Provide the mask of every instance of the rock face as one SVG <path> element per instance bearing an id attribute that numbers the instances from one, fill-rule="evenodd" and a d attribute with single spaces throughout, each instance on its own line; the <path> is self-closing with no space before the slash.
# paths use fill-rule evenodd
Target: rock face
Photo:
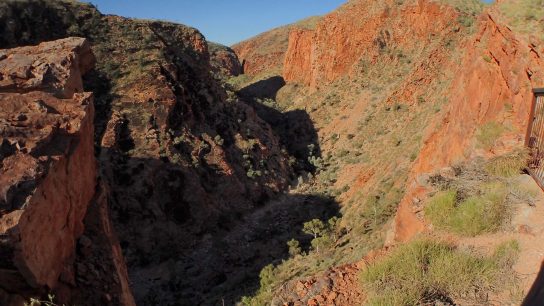
<path id="1" fill-rule="evenodd" d="M 311 17 L 297 23 L 278 28 L 261 34 L 248 40 L 233 45 L 232 48 L 238 56 L 243 67 L 244 73 L 252 77 L 264 74 L 271 75 L 281 75 L 283 68 L 285 55 L 288 48 L 290 31 L 297 29 L 313 29 L 321 17 Z"/>
<path id="2" fill-rule="evenodd" d="M 76 93 L 81 93 L 83 88 L 82 80 L 82 76 L 94 66 L 94 58 L 88 41 L 84 41 L 64 40 L 66 41 L 50 42 L 41 44 L 38 52 L 36 47 L 25 47 L 7 50 L 3 50 L 0 54 L 0 71 L 2 71 L 2 76 L 0 79 L 0 90 L 5 93 L 7 92 L 24 93 L 34 91 L 47 91 L 59 98 L 70 98 Z"/>
<path id="3" fill-rule="evenodd" d="M 450 89 L 451 93 L 451 100 L 445 115 L 436 118 L 435 123 L 429 127 L 424 145 L 412 170 L 410 184 L 405 198 L 401 203 L 396 221 L 396 239 L 402 241 L 409 239 L 419 232 L 424 231 L 424 224 L 413 212 L 411 200 L 414 196 L 414 192 L 422 192 L 416 181 L 419 176 L 436 171 L 451 164 L 480 155 L 491 155 L 511 150 L 513 148 L 523 146 L 533 96 L 532 88 L 543 86 L 544 78 L 544 62 L 541 57 L 544 50 L 516 35 L 508 27 L 496 22 L 499 17 L 495 10 L 481 16 L 478 25 L 478 29 L 474 37 L 468 40 L 462 48 L 466 50 L 458 69 L 452 68 L 456 73 Z M 492 121 L 511 127 L 488 153 L 474 149 L 474 136 L 480 127 Z"/>
<path id="4" fill-rule="evenodd" d="M 88 40 L 81 38 L 68 38 L 56 41 L 45 42 L 37 46 L 0 50 L 0 133 L 1 137 L 0 206 L 0 256 L 1 260 L 0 279 L 0 299 L 3 305 L 21 305 L 23 297 L 38 296 L 51 292 L 57 296 L 56 302 L 67 303 L 91 303 L 105 305 L 134 305 L 123 256 L 111 225 L 106 198 L 97 194 L 97 164 L 94 154 L 94 106 L 92 93 L 84 92 L 82 76 L 93 68 L 95 59 Z M 79 268 L 90 265 L 91 257 L 78 251 L 91 239 L 99 240 L 92 247 L 100 254 L 94 257 L 98 266 L 110 267 L 103 276 L 90 282 L 88 277 L 99 273 Z M 86 236 L 80 238 L 85 231 Z"/>
<path id="5" fill-rule="evenodd" d="M 315 30 L 301 30 L 291 31 L 289 38 L 289 44 L 285 57 L 283 75 L 287 82 L 298 82 L 313 88 L 325 83 L 329 83 L 343 76 L 351 74 L 354 66 L 362 57 L 375 62 L 381 52 L 391 46 L 399 48 L 408 53 L 415 49 L 419 48 L 419 42 L 426 40 L 431 36 L 444 35 L 451 25 L 450 21 L 455 19 L 457 13 L 450 7 L 442 7 L 439 3 L 428 1 L 420 1 L 415 5 L 408 5 L 399 10 L 386 10 L 387 6 L 394 6 L 394 1 L 383 1 L 378 4 L 373 1 L 358 0 L 350 2 L 336 11 L 324 17 L 318 24 Z M 380 32 L 375 31 L 382 28 Z"/>
<path id="6" fill-rule="evenodd" d="M 213 71 L 227 77 L 237 76 L 243 73 L 243 68 L 241 65 L 237 55 L 231 48 L 218 44 L 209 42 L 210 63 Z"/>
<path id="7" fill-rule="evenodd" d="M 193 304 L 216 303 L 221 297 L 211 295 L 211 289 L 224 282 L 240 291 L 242 279 L 225 279 L 226 273 L 231 273 L 233 265 L 201 256 L 202 252 L 194 252 L 194 247 L 215 244 L 247 214 L 287 188 L 292 172 L 287 154 L 281 148 L 278 138 L 268 124 L 259 118 L 250 106 L 228 95 L 212 74 L 214 67 L 236 74 L 240 68 L 232 53 L 209 51 L 207 42 L 197 30 L 181 25 L 165 22 L 145 21 L 102 15 L 91 5 L 69 1 L 10 1 L 0 3 L 0 23 L 3 29 L 17 29 L 16 33 L 6 30 L 0 39 L 0 46 L 7 47 L 76 35 L 88 38 L 97 59 L 96 68 L 86 75 L 83 81 L 85 89 L 94 92 L 96 105 L 94 141 L 98 163 L 98 172 L 111 212 L 114 227 L 119 236 L 137 302 L 166 305 L 182 301 Z M 76 277 L 80 271 L 99 271 L 97 256 L 103 256 L 104 260 L 116 257 L 92 248 L 87 255 L 75 259 L 87 261 L 76 268 Z M 244 264 L 252 268 L 266 256 L 260 255 Z M 219 269 L 195 273 L 194 268 L 215 265 Z M 98 279 L 83 274 L 80 281 L 92 283 Z M 121 283 L 111 284 L 113 288 L 124 288 L 120 275 Z M 84 234 L 91 241 L 99 241 L 96 236 Z M 38 26 L 36 20 L 48 21 Z M 76 293 L 78 298 L 87 295 Z"/>
<path id="8" fill-rule="evenodd" d="M 28 286 L 35 288 L 45 287 L 56 288 L 60 275 L 72 265 L 77 238 L 83 233 L 83 219 L 93 196 L 96 183 L 96 163 L 94 157 L 93 134 L 93 120 L 94 112 L 92 94 L 83 92 L 81 74 L 88 71 L 94 59 L 87 40 L 71 38 L 56 42 L 45 43 L 35 47 L 27 47 L 1 51 L 0 72 L 2 85 L 0 91 L 2 147 L 0 181 L 0 231 L 3 237 L 1 247 L 3 275 L 21 275 Z M 3 290 L 12 291 L 9 282 L 2 282 Z"/>
<path id="9" fill-rule="evenodd" d="M 67 260 L 73 256 L 76 240 L 83 230 L 82 221 L 94 193 L 96 166 L 93 154 L 92 96 L 88 94 L 77 94 L 71 99 L 59 100 L 47 94 L 36 92 L 25 94 L 1 94 L 2 117 L 5 121 L 2 133 L 4 146 L 11 148 L 2 158 L 2 176 L 0 180 L 3 213 L 2 220 L 2 233 L 8 236 L 14 250 L 12 261 L 14 266 L 18 268 L 32 286 L 45 286 L 54 287 Z"/>

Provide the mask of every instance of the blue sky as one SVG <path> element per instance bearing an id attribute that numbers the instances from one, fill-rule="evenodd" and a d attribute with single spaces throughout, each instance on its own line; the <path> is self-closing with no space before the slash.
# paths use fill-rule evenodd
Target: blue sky
<path id="1" fill-rule="evenodd" d="M 127 17 L 167 20 L 184 24 L 197 28 L 205 35 L 208 40 L 221 43 L 226 45 L 230 45 L 276 27 L 294 22 L 310 16 L 326 14 L 347 1 L 345 0 L 152 0 L 89 0 L 97 6 L 101 12 L 107 14 L 114 14 Z M 493 0 L 483 0 L 489 3 Z"/>
<path id="2" fill-rule="evenodd" d="M 331 11 L 347 1 L 345 0 L 153 0 L 86 0 L 98 6 L 101 12 L 107 14 L 114 14 L 127 17 L 168 20 L 188 25 L 199 29 L 209 40 L 229 45 L 248 38 L 278 26 L 289 24 L 310 16 L 322 15 Z"/>

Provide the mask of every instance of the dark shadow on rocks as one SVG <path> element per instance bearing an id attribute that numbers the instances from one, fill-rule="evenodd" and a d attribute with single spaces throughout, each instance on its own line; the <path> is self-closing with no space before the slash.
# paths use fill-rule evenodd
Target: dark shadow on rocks
<path id="1" fill-rule="evenodd" d="M 259 273 L 268 264 L 276 265 L 289 258 L 287 242 L 292 239 L 298 239 L 305 248 L 310 244 L 311 237 L 302 232 L 303 223 L 315 219 L 319 219 L 326 223 L 328 219 L 339 214 L 339 205 L 333 199 L 316 195 L 285 195 L 266 204 L 266 206 L 247 215 L 228 231 L 220 235 L 214 236 L 205 243 L 196 248 L 182 260 L 179 266 L 181 273 L 175 278 L 174 283 L 179 289 L 181 305 L 190 305 L 191 300 L 203 305 L 219 305 L 224 301 L 226 305 L 233 305 L 240 300 L 243 296 L 255 294 L 259 287 Z"/>
<path id="2" fill-rule="evenodd" d="M 527 295 L 522 304 L 524 306 L 539 306 L 544 305 L 544 262 L 541 269 L 530 290 Z"/>
<path id="3" fill-rule="evenodd" d="M 318 134 L 310 117 L 305 110 L 295 110 L 283 112 L 276 107 L 274 100 L 278 91 L 285 85 L 284 79 L 278 75 L 265 80 L 259 81 L 240 90 L 238 93 L 243 100 L 255 109 L 259 117 L 268 123 L 279 137 L 282 145 L 286 148 L 289 155 L 295 157 L 297 162 L 293 166 L 296 173 L 300 175 L 306 172 L 314 172 L 316 169 L 314 164 L 309 161 L 312 157 L 317 158 L 321 158 L 321 150 L 319 144 Z"/>
<path id="4" fill-rule="evenodd" d="M 286 85 L 285 80 L 280 76 L 274 76 L 267 79 L 258 81 L 247 86 L 239 90 L 239 94 L 243 97 L 261 98 L 262 99 L 267 98 L 271 99 L 275 99 L 277 93 L 282 87 Z"/>
<path id="5" fill-rule="evenodd" d="M 287 242 L 292 239 L 300 240 L 303 249 L 308 249 L 312 237 L 302 232 L 303 223 L 317 218 L 326 223 L 331 217 L 340 215 L 339 204 L 332 198 L 316 195 L 289 194 L 279 195 L 256 208 L 250 209 L 223 209 L 201 200 L 222 189 L 215 186 L 204 186 L 219 181 L 211 168 L 209 175 L 195 175 L 194 170 L 162 159 L 149 159 L 133 158 L 123 154 L 109 152 L 103 149 L 103 154 L 110 154 L 111 160 L 115 160 L 112 181 L 108 182 L 112 192 L 109 201 L 127 262 L 133 291 L 139 305 L 223 305 L 234 305 L 244 296 L 254 294 L 259 287 L 259 272 L 268 264 L 276 265 L 289 258 Z M 228 191 L 222 195 L 228 200 Z"/>
<path id="6" fill-rule="evenodd" d="M 95 136 L 95 150 L 97 157 L 100 153 L 101 145 L 101 141 L 106 130 L 108 121 L 109 123 L 112 113 L 112 104 L 115 99 L 119 98 L 117 95 L 111 94 L 112 82 L 103 72 L 93 69 L 83 77 L 84 86 L 84 90 L 87 91 L 93 92 L 94 96 L 95 118 L 94 116 Z"/>
<path id="7" fill-rule="evenodd" d="M 228 175 L 207 164 L 205 158 L 199 157 L 199 167 L 194 167 L 187 162 L 175 163 L 169 158 L 137 158 L 129 155 L 133 144 L 130 130 L 124 132 L 120 123 L 114 148 L 102 148 L 100 159 L 105 169 L 110 169 L 103 175 L 111 191 L 109 201 L 112 214 L 128 266 L 133 292 L 139 305 L 222 305 L 233 305 L 243 296 L 253 294 L 259 285 L 259 271 L 268 264 L 277 264 L 289 257 L 287 242 L 293 238 L 299 240 L 305 249 L 309 248 L 311 237 L 302 233 L 303 223 L 313 219 L 327 220 L 339 214 L 338 204 L 331 198 L 314 195 L 285 195 L 273 190 L 258 177 L 244 186 L 242 176 L 247 180 L 244 168 L 238 168 L 242 161 L 229 159 L 249 153 L 237 151 L 228 134 L 223 134 L 225 148 L 228 152 L 226 160 L 236 169 L 234 175 Z M 191 154 L 176 147 L 182 156 Z M 277 112 L 280 118 L 285 115 Z"/>

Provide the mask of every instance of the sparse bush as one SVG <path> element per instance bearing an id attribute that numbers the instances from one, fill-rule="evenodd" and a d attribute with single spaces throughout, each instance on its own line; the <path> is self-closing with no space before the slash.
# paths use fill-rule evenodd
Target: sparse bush
<path id="1" fill-rule="evenodd" d="M 508 20 L 508 21 L 515 29 L 524 33 L 531 34 L 541 32 L 544 30 L 544 26 L 543 22 L 544 16 L 544 0 L 520 0 L 516 1 L 507 1 L 501 2 L 498 6 L 501 12 Z"/>
<path id="2" fill-rule="evenodd" d="M 24 303 L 24 306 L 60 306 L 60 305 L 55 303 L 55 296 L 49 293 L 47 301 L 41 300 L 34 298 L 30 298 L 30 301 Z M 65 306 L 63 303 L 62 306 Z"/>
<path id="3" fill-rule="evenodd" d="M 317 253 L 321 252 L 319 251 L 320 249 L 322 250 L 330 247 L 332 243 L 331 237 L 328 235 L 324 235 L 320 237 L 314 238 L 311 242 L 312 247 Z"/>
<path id="4" fill-rule="evenodd" d="M 517 255 L 515 243 L 504 244 L 499 247 L 493 256 L 483 257 L 457 250 L 453 245 L 443 242 L 426 239 L 421 239 L 401 246 L 385 258 L 374 263 L 361 273 L 360 278 L 364 289 L 368 294 L 368 299 L 366 305 L 411 305 L 434 304 L 438 302 L 451 303 L 453 297 L 465 297 L 470 293 L 476 295 L 490 291 L 497 286 L 500 279 L 500 274 L 508 274 Z"/>
<path id="5" fill-rule="evenodd" d="M 308 157 L 308 162 L 315 167 L 317 171 L 318 171 L 324 167 L 324 163 L 322 158 L 320 157 L 319 157 L 312 156 Z"/>
<path id="6" fill-rule="evenodd" d="M 262 176 L 262 172 L 259 170 L 255 170 L 252 168 L 250 168 L 247 172 L 246 174 L 248 178 L 255 179 Z"/>
<path id="7" fill-rule="evenodd" d="M 476 138 L 480 147 L 484 149 L 489 150 L 494 146 L 496 141 L 498 140 L 505 131 L 505 128 L 500 124 L 496 122 L 488 122 L 480 127 L 476 134 Z"/>
<path id="8" fill-rule="evenodd" d="M 177 137 L 176 136 L 173 140 L 173 144 L 175 145 L 178 145 L 185 141 L 185 137 L 182 135 Z"/>
<path id="9" fill-rule="evenodd" d="M 450 219 L 454 213 L 456 206 L 456 200 L 457 192 L 453 190 L 446 190 L 438 193 L 432 197 L 430 201 L 427 205 L 425 209 L 425 216 L 430 219 L 433 224 L 438 227 L 444 227 L 450 222 L 449 218 Z"/>
<path id="10" fill-rule="evenodd" d="M 314 219 L 310 221 L 304 223 L 303 228 L 303 232 L 313 236 L 311 243 L 313 249 L 318 253 L 323 249 L 329 248 L 337 239 L 336 229 L 339 222 L 339 217 L 333 217 L 325 223 L 318 219 Z"/>
<path id="11" fill-rule="evenodd" d="M 520 149 L 510 153 L 500 156 L 494 158 L 488 161 L 485 167 L 486 171 L 490 174 L 493 175 L 505 177 L 509 177 L 520 174 L 520 173 L 527 165 L 529 154 L 528 150 L 524 149 Z"/>
<path id="12" fill-rule="evenodd" d="M 216 135 L 214 139 L 214 141 L 217 145 L 222 146 L 224 144 L 224 140 L 220 135 Z"/>
<path id="13" fill-rule="evenodd" d="M 259 275 L 261 288 L 265 288 L 269 286 L 274 283 L 274 267 L 271 263 L 262 269 Z"/>
<path id="14" fill-rule="evenodd" d="M 315 238 L 314 239 L 318 237 L 319 236 L 323 235 L 326 229 L 325 225 L 321 220 L 317 219 L 312 220 L 304 223 L 303 228 L 303 232 L 311 235 Z"/>

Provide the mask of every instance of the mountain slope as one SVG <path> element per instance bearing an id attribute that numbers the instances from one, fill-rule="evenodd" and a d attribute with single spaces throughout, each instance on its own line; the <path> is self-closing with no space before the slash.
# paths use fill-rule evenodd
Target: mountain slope
<path id="1" fill-rule="evenodd" d="M 222 251 L 206 259 L 207 265 L 217 265 L 217 270 L 209 269 L 196 273 L 186 271 L 194 267 L 203 267 L 203 256 L 193 248 L 197 245 L 203 247 L 222 243 L 220 238 L 239 222 L 242 217 L 287 188 L 291 173 L 289 159 L 271 128 L 257 116 L 251 107 L 227 94 L 220 82 L 213 78 L 207 42 L 197 30 L 172 23 L 129 19 L 116 16 L 103 16 L 93 6 L 73 1 L 5 1 L 1 3 L 0 23 L 2 27 L 0 47 L 5 48 L 71 36 L 88 37 L 97 60 L 96 68 L 84 78 L 84 89 L 94 92 L 96 109 L 95 122 L 95 142 L 100 178 L 127 263 L 135 297 L 139 304 L 155 303 L 172 304 L 180 300 L 186 303 L 202 303 L 217 298 L 208 294 L 210 289 L 225 281 L 223 275 L 232 271 L 232 264 L 223 262 Z M 249 259 L 244 265 L 259 270 L 267 255 Z"/>
<path id="2" fill-rule="evenodd" d="M 292 29 L 313 29 L 321 17 L 315 16 L 303 20 L 294 24 L 289 25 L 277 28 L 259 35 L 252 39 L 240 42 L 232 46 L 232 48 L 238 56 L 243 67 L 244 73 L 248 76 L 261 78 L 281 74 L 285 52 L 287 51 L 289 39 L 289 34 Z"/>
<path id="3" fill-rule="evenodd" d="M 543 86 L 544 66 L 541 60 L 542 42 L 505 26 L 506 18 L 499 9 L 506 3 L 486 8 L 478 1 L 380 1 L 352 1 L 324 17 L 313 30 L 293 29 L 290 33 L 282 74 L 286 84 L 276 91 L 274 105 L 284 111 L 305 110 L 318 130 L 321 158 L 317 159 L 317 173 L 307 179 L 295 192 L 325 193 L 335 196 L 341 207 L 341 217 L 333 244 L 325 251 L 310 251 L 307 255 L 273 266 L 274 279 L 261 288 L 250 303 L 258 304 L 278 296 L 294 296 L 285 290 L 285 281 L 313 274 L 332 266 L 357 262 L 371 249 L 410 240 L 418 234 L 434 233 L 432 222 L 424 214 L 427 199 L 437 191 L 429 180 L 439 173 L 451 171 L 450 167 L 482 159 L 492 159 L 522 148 L 532 97 L 532 88 Z M 314 292 L 297 297 L 305 304 L 320 294 Z M 260 38 L 244 43 L 258 49 Z M 331 288 L 326 286 L 325 293 L 325 299 Z M 277 303 L 297 302 L 287 299 Z M 497 135 L 487 141 L 488 134 Z M 524 2 L 511 1 L 513 6 Z M 293 282 L 287 288 L 297 287 Z M 263 56 L 255 56 L 254 62 Z M 332 282 L 340 281 L 332 276 Z"/>
<path id="4" fill-rule="evenodd" d="M 76 222 L 86 225 L 71 231 L 59 262 L 45 272 L 21 255 L 0 235 L 0 257 L 15 259 L 0 276 L 21 281 L 0 283 L 0 301 L 47 294 L 52 289 L 61 303 L 132 304 L 131 290 L 138 305 L 299 305 L 318 305 L 367 303 L 412 304 L 419 303 L 480 304 L 495 300 L 518 303 L 528 281 L 519 282 L 518 273 L 536 270 L 535 260 L 520 268 L 519 258 L 528 258 L 535 240 L 528 234 L 543 227 L 534 218 L 537 195 L 520 172 L 528 153 L 522 148 L 533 87 L 544 87 L 543 42 L 524 30 L 538 27 L 539 16 L 508 14 L 531 6 L 524 0 L 510 0 L 487 8 L 476 0 L 353 0 L 327 15 L 279 28 L 229 48 L 208 43 L 197 30 L 173 23 L 102 15 L 95 7 L 72 0 L 8 0 L 0 3 L 0 49 L 65 38 L 90 43 L 97 63 L 82 80 L 67 75 L 70 92 L 91 91 L 94 96 L 94 126 L 84 120 L 86 152 L 80 178 L 71 171 L 50 173 L 61 182 L 59 191 L 86 177 L 84 202 L 68 196 L 62 207 L 77 207 Z M 35 187 L 9 163 L 30 145 L 30 161 L 69 158 L 72 150 L 35 155 L 32 141 L 12 140 L 27 119 L 19 114 L 40 101 L 8 98 L 16 108 L 5 115 L 0 148 L 1 166 L 23 177 L 18 182 L 0 174 L 0 228 L 14 228 L 11 208 L 25 202 L 13 190 L 50 190 L 38 180 Z M 12 95 L 15 87 L 27 92 L 25 77 L 50 82 L 49 74 L 72 60 L 22 69 L 0 51 L 0 62 L 11 72 L 0 75 L 0 88 Z M 71 131 L 72 124 L 63 125 L 64 111 L 39 107 L 46 119 L 60 120 L 59 130 Z M 32 248 L 49 250 L 57 236 L 51 233 L 46 239 L 28 240 Z M 65 220 L 66 209 L 46 211 L 54 229 Z M 58 96 L 44 104 L 79 106 Z M 53 82 L 51 94 L 62 95 L 64 87 Z M 33 207 L 47 208 L 49 202 L 38 197 Z M 95 165 L 89 136 L 94 128 Z M 39 252 L 28 257 L 52 260 Z M 38 124 L 27 135 L 40 134 Z"/>

